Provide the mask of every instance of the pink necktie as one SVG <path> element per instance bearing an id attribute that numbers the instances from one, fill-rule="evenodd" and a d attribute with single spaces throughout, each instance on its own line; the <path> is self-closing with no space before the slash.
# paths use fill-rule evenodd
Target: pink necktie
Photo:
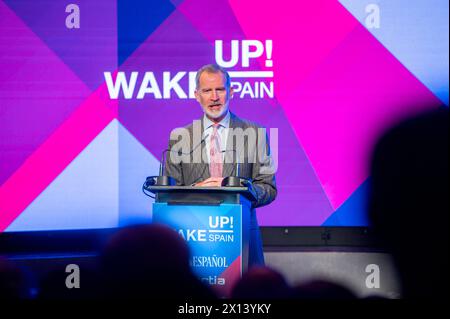
<path id="1" fill-rule="evenodd" d="M 222 154 L 220 150 L 221 148 L 220 137 L 218 131 L 219 124 L 213 124 L 213 132 L 210 141 L 210 165 L 209 163 L 210 175 L 212 177 L 222 177 L 222 171 L 223 167 L 222 158 Z"/>

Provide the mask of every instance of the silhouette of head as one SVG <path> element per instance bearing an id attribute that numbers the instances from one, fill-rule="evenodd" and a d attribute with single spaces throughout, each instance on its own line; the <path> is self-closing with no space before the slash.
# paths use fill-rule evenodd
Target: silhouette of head
<path id="1" fill-rule="evenodd" d="M 445 108 L 405 121 L 385 134 L 378 143 L 374 152 L 371 169 L 372 182 L 369 200 L 369 216 L 375 232 L 383 244 L 392 254 L 398 268 L 403 286 L 403 297 L 438 297 L 448 293 L 449 246 L 448 248 L 449 220 L 448 127 L 449 119 L 448 109 Z"/>
<path id="2" fill-rule="evenodd" d="M 191 272 L 189 264 L 189 250 L 184 240 L 174 231 L 164 226 L 163 225 L 139 225 L 126 228 L 114 235 L 107 244 L 101 257 L 101 267 L 104 273 L 106 293 L 107 296 L 137 298 L 153 297 L 166 298 L 178 298 L 190 296 L 209 296 L 210 291 L 198 281 Z"/>

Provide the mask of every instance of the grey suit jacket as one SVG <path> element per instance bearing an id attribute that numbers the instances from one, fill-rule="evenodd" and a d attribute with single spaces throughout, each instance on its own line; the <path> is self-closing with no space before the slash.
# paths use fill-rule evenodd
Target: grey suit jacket
<path id="1" fill-rule="evenodd" d="M 237 161 L 239 162 L 239 176 L 251 179 L 257 198 L 252 204 L 252 209 L 272 203 L 277 194 L 275 179 L 275 166 L 271 154 L 265 129 L 256 124 L 242 119 L 230 112 L 230 129 L 228 134 L 226 150 L 223 150 L 225 156 L 222 175 L 226 177 L 236 175 Z M 204 122 L 200 119 L 189 125 L 172 131 L 165 163 L 165 175 L 172 176 L 176 181 L 178 185 L 191 185 L 210 177 L 209 167 L 204 140 L 209 137 L 202 136 Z"/>

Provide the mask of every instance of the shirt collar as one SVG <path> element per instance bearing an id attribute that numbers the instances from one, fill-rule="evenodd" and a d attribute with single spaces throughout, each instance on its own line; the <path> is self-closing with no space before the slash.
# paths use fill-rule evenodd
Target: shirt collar
<path id="1" fill-rule="evenodd" d="M 220 128 L 220 126 L 221 126 L 225 128 L 229 128 L 230 122 L 230 113 L 231 112 L 227 111 L 227 115 L 218 123 Z M 214 123 L 205 115 L 203 117 L 203 122 L 204 130 L 205 130 L 211 127 Z"/>

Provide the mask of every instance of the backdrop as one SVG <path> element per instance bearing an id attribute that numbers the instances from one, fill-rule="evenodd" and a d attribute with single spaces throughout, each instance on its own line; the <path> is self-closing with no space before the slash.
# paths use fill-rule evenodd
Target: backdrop
<path id="1" fill-rule="evenodd" d="M 0 0 L 0 231 L 75 229 L 114 227 L 151 219 L 151 200 L 140 191 L 145 176 L 157 174 L 162 151 L 167 147 L 169 133 L 173 128 L 188 124 L 203 114 L 193 95 L 195 71 L 204 64 L 216 62 L 230 70 L 236 94 L 229 106 L 237 115 L 256 122 L 272 130 L 277 163 L 278 198 L 271 205 L 257 210 L 261 226 L 364 226 L 368 224 L 364 212 L 368 180 L 368 165 L 374 143 L 384 131 L 399 121 L 418 113 L 448 104 L 449 80 L 449 42 L 448 1 L 372 0 L 349 1 L 187 0 L 118 1 L 50 0 Z"/>

